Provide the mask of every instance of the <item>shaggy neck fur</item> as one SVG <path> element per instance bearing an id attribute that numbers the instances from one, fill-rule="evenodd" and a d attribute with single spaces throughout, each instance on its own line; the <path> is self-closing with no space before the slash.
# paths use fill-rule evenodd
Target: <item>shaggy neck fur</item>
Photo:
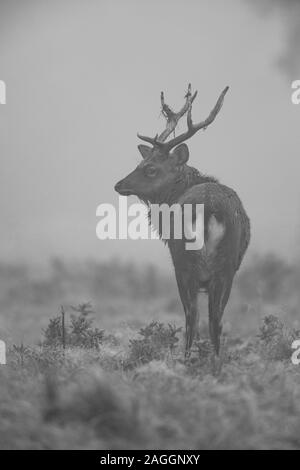
<path id="1" fill-rule="evenodd" d="M 142 199 L 144 203 L 148 206 L 148 213 L 149 225 L 151 222 L 151 204 L 162 204 L 164 203 L 170 206 L 178 201 L 180 197 L 184 194 L 186 190 L 196 185 L 205 183 L 209 182 L 218 183 L 218 180 L 213 177 L 207 176 L 202 174 L 196 169 L 187 165 L 183 165 L 178 168 L 178 172 L 176 177 L 173 181 L 172 184 L 162 189 L 159 193 L 155 194 L 151 199 L 147 200 Z M 160 237 L 162 238 L 160 223 L 158 227 L 152 227 L 158 232 Z"/>
<path id="2" fill-rule="evenodd" d="M 219 183 L 214 177 L 203 175 L 196 169 L 187 165 L 183 165 L 178 168 L 176 177 L 171 184 L 161 189 L 160 193 L 157 193 L 147 201 L 145 201 L 149 207 L 149 204 L 161 204 L 165 203 L 171 205 L 177 202 L 179 198 L 183 195 L 186 190 L 196 185 L 208 182 Z"/>

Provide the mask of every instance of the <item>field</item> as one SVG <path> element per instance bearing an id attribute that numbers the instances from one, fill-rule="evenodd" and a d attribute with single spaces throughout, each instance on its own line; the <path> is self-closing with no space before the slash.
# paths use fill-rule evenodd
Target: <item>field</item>
<path id="1" fill-rule="evenodd" d="M 0 366 L 0 449 L 7 449 L 157 449 L 300 449 L 300 367 L 291 362 L 293 340 L 300 339 L 300 270 L 297 263 L 289 265 L 273 254 L 254 257 L 238 275 L 224 318 L 224 333 L 220 357 L 214 357 L 207 332 L 207 309 L 205 296 L 203 300 L 199 339 L 195 344 L 191 357 L 184 361 L 184 317 L 171 271 L 167 275 L 150 266 L 137 267 L 112 261 L 108 263 L 85 262 L 72 264 L 55 259 L 46 267 L 30 267 L 23 265 L 0 265 L 0 338 L 7 343 L 7 365 Z M 62 313 L 66 324 L 62 330 Z"/>

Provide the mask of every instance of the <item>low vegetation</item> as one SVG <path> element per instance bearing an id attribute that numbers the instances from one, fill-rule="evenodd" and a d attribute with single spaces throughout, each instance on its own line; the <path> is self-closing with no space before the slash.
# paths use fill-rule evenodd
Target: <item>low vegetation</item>
<path id="1" fill-rule="evenodd" d="M 84 448 L 108 449 L 121 448 L 185 448 L 189 449 L 256 448 L 299 448 L 300 437 L 300 369 L 291 363 L 291 342 L 299 333 L 288 328 L 275 316 L 265 317 L 256 339 L 246 341 L 230 338 L 224 339 L 220 357 L 216 359 L 207 338 L 197 342 L 190 358 L 184 362 L 181 328 L 154 322 L 140 329 L 127 344 L 122 335 L 115 336 L 93 327 L 93 321 L 82 305 L 74 310 L 66 329 L 66 345 L 62 344 L 62 324 L 60 316 L 51 318 L 39 346 L 13 345 L 8 352 L 8 364 L 0 369 L 1 384 L 0 401 L 0 440 L 2 449 L 13 448 L 41 449 Z"/>
<path id="2" fill-rule="evenodd" d="M 0 449 L 114 449 L 118 448 L 165 449 L 295 449 L 300 447 L 300 367 L 292 363 L 292 342 L 300 337 L 296 306 L 297 291 L 289 292 L 294 275 L 288 271 L 289 283 L 281 287 L 281 304 L 268 302 L 272 297 L 263 281 L 265 271 L 260 280 L 261 297 L 257 298 L 251 276 L 247 281 L 246 272 L 241 275 L 225 322 L 220 357 L 215 357 L 209 339 L 205 313 L 202 318 L 199 339 L 195 343 L 190 358 L 184 360 L 184 342 L 183 317 L 170 288 L 170 297 L 163 295 L 152 272 L 152 289 L 157 292 L 149 310 L 149 292 L 146 288 L 141 299 L 123 292 L 122 302 L 115 296 L 113 304 L 105 303 L 109 295 L 104 292 L 102 298 L 111 317 L 111 324 L 101 310 L 85 301 L 74 307 L 73 302 L 61 302 L 63 296 L 59 297 L 54 315 L 44 315 L 39 336 L 32 342 L 7 337 L 7 365 L 0 367 Z M 276 279 L 272 280 L 269 289 L 276 289 Z M 111 305 L 117 305 L 118 313 L 111 309 Z M 50 308 L 46 301 L 40 308 Z M 283 305 L 287 298 L 291 301 Z"/>

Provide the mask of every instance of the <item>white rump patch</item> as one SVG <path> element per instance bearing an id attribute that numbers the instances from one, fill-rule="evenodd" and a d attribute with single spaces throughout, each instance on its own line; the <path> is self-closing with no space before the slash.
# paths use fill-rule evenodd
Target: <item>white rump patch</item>
<path id="1" fill-rule="evenodd" d="M 208 225 L 208 238 L 205 244 L 207 254 L 212 254 L 215 250 L 225 233 L 225 227 L 222 223 L 217 221 L 216 216 L 212 215 L 209 220 Z"/>

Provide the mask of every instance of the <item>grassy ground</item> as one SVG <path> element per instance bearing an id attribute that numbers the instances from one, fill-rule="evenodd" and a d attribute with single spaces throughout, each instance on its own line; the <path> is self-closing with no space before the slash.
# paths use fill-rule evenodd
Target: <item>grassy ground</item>
<path id="1" fill-rule="evenodd" d="M 83 271 L 58 267 L 46 279 L 33 280 L 27 271 L 12 273 L 5 290 L 2 282 L 2 337 L 8 344 L 7 366 L 0 366 L 0 449 L 113 449 L 117 448 L 204 449 L 231 449 L 300 448 L 300 367 L 291 363 L 292 340 L 300 338 L 298 319 L 298 270 L 271 258 L 265 259 L 259 271 L 259 260 L 239 277 L 227 312 L 220 358 L 214 357 L 207 334 L 206 311 L 202 318 L 200 340 L 195 344 L 191 357 L 185 362 L 183 355 L 183 318 L 174 285 L 150 269 L 142 274 L 132 269 L 132 281 L 125 285 L 123 267 L 108 265 L 103 276 L 106 284 L 97 291 L 84 274 L 90 272 L 90 266 Z M 83 286 L 90 286 L 85 292 L 95 301 L 94 313 L 86 303 L 70 308 L 84 292 Z M 65 307 L 65 350 L 63 346 L 60 303 Z M 43 296 L 36 299 L 32 292 L 40 295 L 43 287 Z M 51 312 L 54 296 L 56 306 Z"/>

